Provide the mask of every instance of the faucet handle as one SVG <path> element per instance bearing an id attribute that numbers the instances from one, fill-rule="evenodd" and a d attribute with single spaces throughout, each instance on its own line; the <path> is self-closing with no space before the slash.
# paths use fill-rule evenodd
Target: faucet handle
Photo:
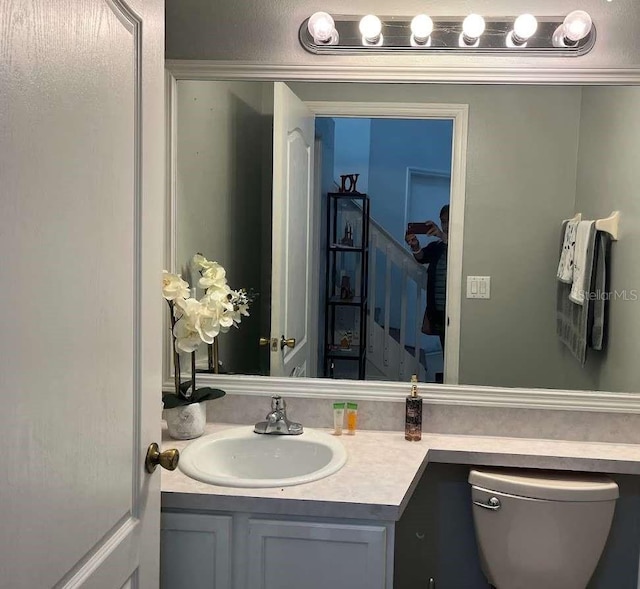
<path id="1" fill-rule="evenodd" d="M 272 411 L 277 411 L 284 410 L 286 406 L 284 399 L 279 395 L 273 395 L 272 398 L 271 403 L 271 407 Z"/>

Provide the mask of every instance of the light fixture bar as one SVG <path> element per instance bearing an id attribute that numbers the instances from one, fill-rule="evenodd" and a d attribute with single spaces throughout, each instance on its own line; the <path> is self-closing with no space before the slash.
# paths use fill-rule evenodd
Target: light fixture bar
<path id="1" fill-rule="evenodd" d="M 393 52 L 458 53 L 520 55 L 559 57 L 580 56 L 589 52 L 595 44 L 596 35 L 595 26 L 591 28 L 587 35 L 572 45 L 557 42 L 558 31 L 563 25 L 566 16 L 548 17 L 537 17 L 537 29 L 522 45 L 508 41 L 514 30 L 514 22 L 518 15 L 505 17 L 485 17 L 485 29 L 473 45 L 460 41 L 463 36 L 463 22 L 466 15 L 459 17 L 440 17 L 432 16 L 433 29 L 428 38 L 428 43 L 417 43 L 411 27 L 413 16 L 401 17 L 378 16 L 381 22 L 380 42 L 364 42 L 359 26 L 363 16 L 351 16 L 333 14 L 337 34 L 335 43 L 316 43 L 308 30 L 308 18 L 300 26 L 299 37 L 302 46 L 311 53 L 318 54 L 389 53 Z M 554 45 L 554 33 L 557 37 Z"/>

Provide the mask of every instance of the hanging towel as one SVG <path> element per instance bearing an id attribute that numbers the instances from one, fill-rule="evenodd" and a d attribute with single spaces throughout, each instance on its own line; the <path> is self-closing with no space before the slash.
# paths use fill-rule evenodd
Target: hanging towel
<path id="1" fill-rule="evenodd" d="M 593 296 L 590 302 L 592 307 L 590 315 L 591 328 L 590 347 L 596 350 L 603 350 L 607 323 L 607 302 L 609 299 L 609 284 L 608 267 L 611 238 L 607 233 L 599 231 L 596 234 L 595 257 L 595 265 L 593 279 L 592 290 Z"/>
<path id="2" fill-rule="evenodd" d="M 596 230 L 594 221 L 580 221 L 576 233 L 575 247 L 573 263 L 573 278 L 571 291 L 569 296 L 570 300 L 579 305 L 583 305 L 585 301 L 585 293 L 589 292 L 591 284 L 591 277 L 594 263 L 595 243 L 595 238 Z"/>
<path id="3" fill-rule="evenodd" d="M 560 259 L 557 272 L 557 278 L 562 282 L 571 284 L 573 280 L 573 268 L 576 234 L 579 221 L 575 220 L 568 220 L 563 222 L 561 235 L 562 235 L 563 242 L 561 246 Z"/>
<path id="4" fill-rule="evenodd" d="M 589 313 L 591 308 L 589 304 L 580 305 L 573 302 L 569 297 L 573 285 L 558 281 L 557 286 L 556 315 L 556 331 L 559 338 L 569 349 L 578 361 L 583 365 L 585 364 L 590 332 Z M 593 265 L 585 266 L 584 279 L 587 285 L 591 284 L 592 269 Z M 591 245 L 591 259 L 593 259 L 593 250 L 595 239 L 595 225 L 591 222 L 593 230 L 588 240 Z M 566 224 L 571 221 L 563 222 L 563 230 Z M 560 248 L 565 244 L 561 239 Z M 586 297 L 588 302 L 591 297 Z"/>

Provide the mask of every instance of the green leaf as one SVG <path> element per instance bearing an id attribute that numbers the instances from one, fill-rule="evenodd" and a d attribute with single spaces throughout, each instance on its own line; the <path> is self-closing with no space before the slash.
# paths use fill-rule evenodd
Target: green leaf
<path id="1" fill-rule="evenodd" d="M 194 394 L 189 398 L 180 397 L 172 393 L 166 393 L 162 395 L 164 409 L 169 409 L 181 406 L 185 406 L 191 404 L 216 399 L 225 396 L 225 391 L 208 387 L 204 387 L 196 390 Z"/>
<path id="2" fill-rule="evenodd" d="M 179 385 L 180 392 L 184 395 L 190 388 L 192 383 L 191 379 L 183 382 Z"/>
<path id="3" fill-rule="evenodd" d="M 226 395 L 226 392 L 220 389 L 216 389 L 209 387 L 204 387 L 196 390 L 192 398 L 194 397 L 198 400 L 196 402 L 211 400 L 215 399 L 220 398 Z"/>

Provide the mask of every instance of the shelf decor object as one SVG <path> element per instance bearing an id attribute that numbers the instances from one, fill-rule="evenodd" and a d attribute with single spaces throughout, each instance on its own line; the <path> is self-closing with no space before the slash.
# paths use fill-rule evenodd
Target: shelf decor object
<path id="1" fill-rule="evenodd" d="M 369 199 L 367 195 L 351 191 L 328 193 L 327 220 L 326 284 L 325 301 L 325 335 L 324 372 L 326 377 L 364 379 L 366 371 L 368 296 L 369 235 Z"/>

